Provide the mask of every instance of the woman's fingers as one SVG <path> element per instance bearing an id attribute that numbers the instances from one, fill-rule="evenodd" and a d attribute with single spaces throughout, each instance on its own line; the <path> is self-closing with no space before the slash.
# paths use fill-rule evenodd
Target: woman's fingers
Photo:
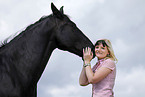
<path id="1" fill-rule="evenodd" d="M 91 48 L 88 47 L 88 50 L 91 55 Z"/>
<path id="2" fill-rule="evenodd" d="M 83 49 L 83 59 L 86 61 L 91 61 L 92 59 L 92 55 L 93 57 L 91 50 L 91 48 L 87 47 Z"/>
<path id="3" fill-rule="evenodd" d="M 87 48 L 87 52 L 89 56 L 91 52 L 91 49 L 88 47 Z"/>
<path id="4" fill-rule="evenodd" d="M 85 53 L 89 52 L 88 51 L 88 48 L 86 46 Z"/>
<path id="5" fill-rule="evenodd" d="M 87 55 L 91 55 L 92 51 L 91 53 L 91 48 L 87 47 L 84 49 L 83 50 L 83 54 Z"/>

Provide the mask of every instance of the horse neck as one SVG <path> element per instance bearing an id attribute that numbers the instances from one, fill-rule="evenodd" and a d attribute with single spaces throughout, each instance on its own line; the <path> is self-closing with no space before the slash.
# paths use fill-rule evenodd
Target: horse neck
<path id="1" fill-rule="evenodd" d="M 54 23 L 53 23 L 47 26 L 48 27 L 49 26 L 49 29 L 47 28 L 49 30 L 43 30 L 42 32 L 42 29 L 46 29 L 46 28 L 44 23 L 40 23 L 40 24 L 33 28 L 33 29 L 26 31 L 25 31 L 15 39 L 10 42 L 9 48 L 7 54 L 7 56 L 8 54 L 10 59 L 12 64 L 13 64 L 17 71 L 17 75 L 18 73 L 21 80 L 22 79 L 25 84 L 37 84 L 38 81 L 47 63 L 52 52 L 55 48 L 55 43 L 53 40 L 54 34 L 52 29 L 54 29 L 55 25 Z M 51 19 L 47 22 L 52 22 Z"/>

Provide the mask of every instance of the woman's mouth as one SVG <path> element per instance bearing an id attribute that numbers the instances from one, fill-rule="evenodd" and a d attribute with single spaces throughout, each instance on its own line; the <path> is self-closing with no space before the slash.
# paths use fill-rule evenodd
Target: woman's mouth
<path id="1" fill-rule="evenodd" d="M 103 54 L 100 52 L 96 52 L 96 54 Z"/>

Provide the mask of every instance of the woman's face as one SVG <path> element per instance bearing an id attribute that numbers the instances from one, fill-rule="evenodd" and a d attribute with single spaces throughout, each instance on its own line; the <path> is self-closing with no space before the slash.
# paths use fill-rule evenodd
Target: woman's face
<path id="1" fill-rule="evenodd" d="M 101 42 L 100 44 L 95 46 L 95 54 L 97 58 L 98 56 L 98 59 L 102 59 L 106 57 L 107 55 L 108 54 L 109 54 L 106 44 L 103 48 L 103 46 Z"/>

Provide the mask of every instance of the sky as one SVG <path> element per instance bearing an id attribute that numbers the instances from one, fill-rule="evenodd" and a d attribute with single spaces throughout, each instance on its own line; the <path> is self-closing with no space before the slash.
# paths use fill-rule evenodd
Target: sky
<path id="1" fill-rule="evenodd" d="M 143 42 L 145 42 L 145 1 L 143 0 L 0 0 L 0 41 L 2 41 L 7 38 L 7 37 L 23 30 L 29 25 L 35 22 L 45 15 L 49 15 L 52 13 L 51 8 L 51 1 L 55 4 L 58 9 L 62 6 L 64 6 L 64 13 L 68 15 L 70 18 L 85 35 L 94 43 L 99 39 L 105 38 L 109 39 L 112 43 L 115 54 L 118 59 L 118 63 L 116 64 L 117 68 L 117 72 L 114 89 L 115 97 L 145 97 L 145 92 L 144 94 L 145 86 L 145 60 L 144 62 L 145 54 L 145 46 Z M 90 85 L 83 87 L 79 85 L 79 76 L 82 69 L 82 64 L 83 62 L 81 58 L 71 53 L 57 49 L 55 49 L 52 54 L 44 71 L 38 83 L 38 94 L 37 92 L 38 97 L 91 97 L 92 86 Z M 91 61 L 92 67 L 97 60 L 96 58 Z"/>

